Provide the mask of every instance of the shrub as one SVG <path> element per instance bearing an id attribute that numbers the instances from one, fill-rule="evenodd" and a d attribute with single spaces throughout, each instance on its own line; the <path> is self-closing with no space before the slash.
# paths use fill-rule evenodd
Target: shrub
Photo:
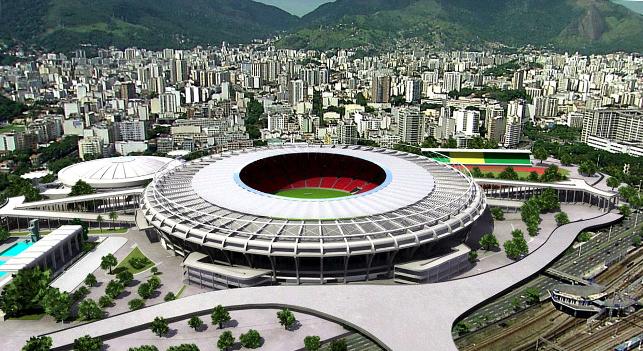
<path id="1" fill-rule="evenodd" d="M 137 291 L 139 296 L 143 299 L 149 299 L 154 291 L 150 285 L 148 282 L 140 284 Z"/>
<path id="2" fill-rule="evenodd" d="M 131 300 L 127 303 L 131 311 L 137 310 L 142 308 L 146 305 L 145 304 L 144 300 L 136 298 Z"/>
<path id="3" fill-rule="evenodd" d="M 98 305 L 102 308 L 105 308 L 110 306 L 114 303 L 113 302 L 112 298 L 106 295 L 102 296 L 101 296 L 98 301 Z"/>
<path id="4" fill-rule="evenodd" d="M 306 336 L 304 339 L 304 346 L 307 351 L 317 351 L 320 349 L 321 345 L 320 337 L 318 336 Z"/>
<path id="5" fill-rule="evenodd" d="M 331 341 L 329 347 L 329 351 L 346 351 L 348 350 L 346 341 L 344 340 L 346 339 L 340 339 Z"/>
<path id="6" fill-rule="evenodd" d="M 133 257 L 128 260 L 128 262 L 132 268 L 137 269 L 141 269 L 150 264 L 152 262 L 146 257 Z"/>
<path id="7" fill-rule="evenodd" d="M 99 351 L 102 349 L 103 343 L 100 338 L 94 338 L 89 335 L 85 335 L 74 340 L 73 347 L 73 351 Z"/>
<path id="8" fill-rule="evenodd" d="M 175 294 L 173 292 L 169 292 L 165 295 L 164 300 L 166 302 L 167 302 L 175 300 L 176 298 Z"/>
<path id="9" fill-rule="evenodd" d="M 261 337 L 258 331 L 254 330 L 255 329 L 251 329 L 246 333 L 242 334 L 239 338 L 240 342 L 243 347 L 253 349 L 257 348 L 261 346 Z"/>
<path id="10" fill-rule="evenodd" d="M 501 221 L 505 219 L 504 215 L 504 211 L 500 208 L 495 207 L 490 210 L 493 218 L 496 220 Z"/>

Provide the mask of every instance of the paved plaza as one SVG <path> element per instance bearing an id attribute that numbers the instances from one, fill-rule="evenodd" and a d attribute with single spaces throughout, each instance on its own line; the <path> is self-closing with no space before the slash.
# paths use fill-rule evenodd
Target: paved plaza
<path id="1" fill-rule="evenodd" d="M 231 310 L 288 306 L 297 311 L 304 311 L 355 327 L 390 350 L 426 350 L 428 346 L 438 350 L 457 350 L 451 336 L 451 327 L 458 318 L 471 309 L 537 273 L 559 256 L 571 245 L 578 234 L 585 229 L 609 224 L 619 220 L 622 216 L 612 213 L 608 213 L 598 217 L 576 222 L 557 228 L 543 245 L 530 255 L 514 264 L 480 275 L 441 283 L 413 286 L 358 285 L 300 286 L 276 286 L 218 291 L 192 295 L 172 302 L 161 304 L 50 334 L 56 347 L 69 346 L 78 335 L 90 334 L 108 339 L 144 330 L 157 315 L 179 321 L 190 316 L 207 314 L 217 304 L 228 306 Z"/>

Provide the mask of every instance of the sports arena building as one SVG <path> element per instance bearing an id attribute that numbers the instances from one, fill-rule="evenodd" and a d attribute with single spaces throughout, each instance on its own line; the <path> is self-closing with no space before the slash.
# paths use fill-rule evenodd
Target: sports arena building
<path id="1" fill-rule="evenodd" d="M 166 248 L 186 257 L 184 262 L 186 279 L 215 288 L 251 286 L 278 282 L 299 284 L 345 282 L 393 277 L 394 269 L 400 265 L 415 267 L 414 277 L 428 269 L 421 264 L 409 265 L 414 262 L 430 261 L 453 252 L 464 240 L 470 227 L 486 209 L 484 194 L 471 178 L 456 167 L 438 162 L 432 158 L 386 149 L 357 146 L 284 145 L 277 147 L 256 148 L 218 154 L 167 168 L 159 172 L 143 193 L 143 213 Z"/>

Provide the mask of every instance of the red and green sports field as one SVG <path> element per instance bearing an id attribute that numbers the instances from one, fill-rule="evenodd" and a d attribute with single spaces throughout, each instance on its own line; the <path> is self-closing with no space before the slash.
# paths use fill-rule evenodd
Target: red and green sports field
<path id="1" fill-rule="evenodd" d="M 547 167 L 541 167 L 527 166 L 529 167 L 521 166 L 510 166 L 518 173 L 519 177 L 523 178 L 527 178 L 531 172 L 535 172 L 539 175 L 543 175 Z M 509 166 L 504 166 L 470 165 L 464 166 L 470 171 L 477 167 L 484 173 L 488 173 L 490 172 L 497 176 Z M 559 173 L 566 176 L 570 173 L 567 170 L 559 169 Z"/>
<path id="2" fill-rule="evenodd" d="M 513 153 L 509 152 L 505 153 L 481 152 L 472 152 L 468 151 L 466 152 L 443 152 L 443 154 L 449 158 L 433 158 L 438 161 L 445 163 L 458 163 L 468 165 L 514 165 L 518 166 L 522 165 L 527 166 L 531 166 L 531 162 L 529 154 L 525 153 Z"/>
<path id="3" fill-rule="evenodd" d="M 351 196 L 351 192 L 340 190 L 335 189 L 319 188 L 296 188 L 294 189 L 287 189 L 279 191 L 274 195 L 285 197 L 300 199 L 324 199 L 337 198 Z"/>

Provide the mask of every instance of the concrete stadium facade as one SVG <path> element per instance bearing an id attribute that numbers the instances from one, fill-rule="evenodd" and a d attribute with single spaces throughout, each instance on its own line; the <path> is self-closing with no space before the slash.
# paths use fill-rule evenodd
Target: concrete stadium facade
<path id="1" fill-rule="evenodd" d="M 357 146 L 286 145 L 277 147 L 256 148 L 218 154 L 166 168 L 158 173 L 143 193 L 143 214 L 167 249 L 185 257 L 185 274 L 190 281 L 215 288 L 257 286 L 276 282 L 296 284 L 344 283 L 354 281 L 392 278 L 395 265 L 419 261 L 447 254 L 464 241 L 471 225 L 477 221 L 487 206 L 483 192 L 470 176 L 453 166 L 440 163 L 428 157 L 386 149 Z M 296 199 L 283 197 L 267 192 L 266 185 L 257 185 L 263 179 L 275 179 L 280 176 L 290 179 L 286 186 L 336 186 L 341 183 L 353 195 L 335 199 Z M 372 165 L 377 165 L 382 171 L 373 171 Z M 278 160 L 272 167 L 267 160 Z M 374 172 L 378 178 L 367 179 Z M 285 168 L 269 169 L 286 164 Z M 256 172 L 255 179 L 247 173 Z M 367 172 L 361 172 L 362 162 Z"/>

